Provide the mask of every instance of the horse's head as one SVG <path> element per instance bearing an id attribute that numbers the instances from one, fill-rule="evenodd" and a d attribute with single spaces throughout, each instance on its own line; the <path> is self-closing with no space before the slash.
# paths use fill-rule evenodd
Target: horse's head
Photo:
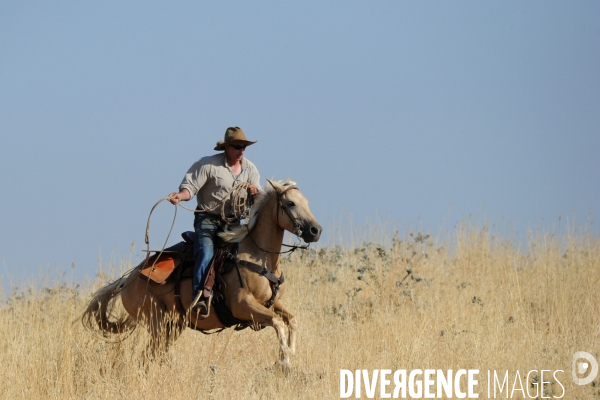
<path id="1" fill-rule="evenodd" d="M 306 243 L 315 242 L 319 240 L 321 234 L 322 228 L 311 212 L 308 206 L 308 201 L 293 182 L 278 183 L 267 179 L 276 192 L 278 205 L 277 210 L 277 220 L 280 227 L 301 237 Z"/>

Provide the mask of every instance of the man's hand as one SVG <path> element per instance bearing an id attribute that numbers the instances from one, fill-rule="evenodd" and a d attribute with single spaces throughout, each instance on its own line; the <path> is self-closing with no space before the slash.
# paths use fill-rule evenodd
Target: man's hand
<path id="1" fill-rule="evenodd" d="M 248 191 L 250 195 L 255 196 L 258 192 L 258 190 L 256 186 L 252 184 L 251 183 L 248 187 Z"/>
<path id="2" fill-rule="evenodd" d="M 189 191 L 186 189 L 181 190 L 183 191 L 178 192 L 174 192 L 170 194 L 167 198 L 168 201 L 175 205 L 179 203 L 181 201 L 186 201 L 190 199 L 191 197 Z"/>
<path id="3" fill-rule="evenodd" d="M 167 197 L 167 199 L 168 201 L 175 205 L 179 203 L 181 201 L 180 194 L 176 192 L 172 193 Z"/>

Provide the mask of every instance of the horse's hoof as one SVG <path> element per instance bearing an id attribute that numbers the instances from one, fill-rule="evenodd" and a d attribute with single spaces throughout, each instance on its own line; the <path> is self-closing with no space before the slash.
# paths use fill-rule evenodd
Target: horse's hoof
<path id="1" fill-rule="evenodd" d="M 288 376 L 289 376 L 292 370 L 292 367 L 289 361 L 277 361 L 275 364 L 278 370 L 280 370 L 283 375 L 287 377 Z"/>

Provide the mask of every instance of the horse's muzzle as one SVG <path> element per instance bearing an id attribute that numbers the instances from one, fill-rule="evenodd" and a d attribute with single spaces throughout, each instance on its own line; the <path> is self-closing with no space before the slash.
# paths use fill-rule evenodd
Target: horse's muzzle
<path id="1" fill-rule="evenodd" d="M 302 232 L 301 238 L 307 243 L 316 242 L 319 240 L 322 231 L 322 227 L 317 223 L 307 223 L 301 228 Z"/>

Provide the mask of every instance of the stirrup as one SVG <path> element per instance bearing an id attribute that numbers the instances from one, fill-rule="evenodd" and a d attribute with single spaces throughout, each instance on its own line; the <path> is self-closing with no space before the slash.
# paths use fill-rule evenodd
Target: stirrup
<path id="1" fill-rule="evenodd" d="M 202 292 L 201 292 L 196 296 L 195 303 L 190 307 L 191 312 L 195 314 L 202 319 L 207 318 L 210 314 L 210 309 L 213 295 L 212 294 L 205 300 L 199 300 Z"/>
<path id="2" fill-rule="evenodd" d="M 195 297 L 192 302 L 190 306 L 190 309 L 192 309 L 199 301 L 202 296 L 203 291 L 201 290 L 200 290 Z"/>

